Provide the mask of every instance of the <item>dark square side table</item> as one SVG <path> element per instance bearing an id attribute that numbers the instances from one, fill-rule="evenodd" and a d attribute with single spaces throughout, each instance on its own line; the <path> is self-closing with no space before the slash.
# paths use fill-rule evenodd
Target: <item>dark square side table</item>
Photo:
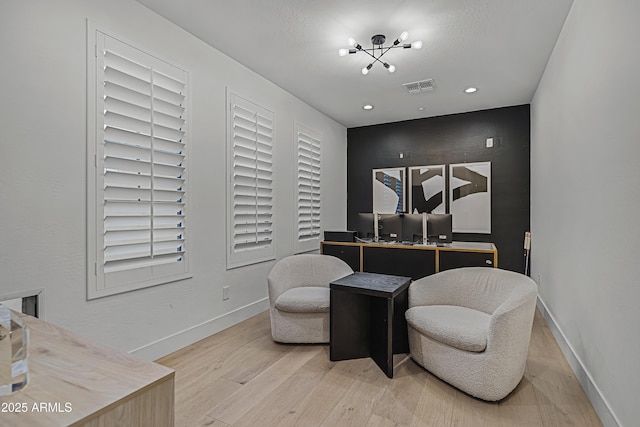
<path id="1" fill-rule="evenodd" d="M 411 281 L 410 277 L 361 272 L 357 272 L 330 283 L 330 360 L 335 361 L 367 357 L 371 357 L 389 378 L 393 378 L 393 354 L 409 352 L 405 313 L 408 307 L 408 288 Z"/>

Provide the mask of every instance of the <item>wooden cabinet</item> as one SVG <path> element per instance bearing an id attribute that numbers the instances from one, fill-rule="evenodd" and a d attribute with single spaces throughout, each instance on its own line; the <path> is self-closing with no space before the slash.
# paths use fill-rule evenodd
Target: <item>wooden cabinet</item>
<path id="1" fill-rule="evenodd" d="M 139 426 L 172 427 L 174 423 L 174 370 L 117 350 L 105 345 L 81 338 L 64 329 L 30 316 L 23 316 L 24 323 L 29 328 L 30 338 L 29 358 L 30 380 L 25 388 L 9 396 L 0 396 L 0 403 L 4 410 L 0 417 L 0 426 L 79 426 L 94 427 Z"/>
<path id="2" fill-rule="evenodd" d="M 321 246 L 321 253 L 335 256 L 345 261 L 355 271 L 367 272 L 405 276 L 410 276 L 413 280 L 446 270 L 461 267 L 471 266 L 498 267 L 498 254 L 494 243 L 474 242 L 454 242 L 445 246 L 425 245 L 403 245 L 379 243 L 323 242 Z"/>

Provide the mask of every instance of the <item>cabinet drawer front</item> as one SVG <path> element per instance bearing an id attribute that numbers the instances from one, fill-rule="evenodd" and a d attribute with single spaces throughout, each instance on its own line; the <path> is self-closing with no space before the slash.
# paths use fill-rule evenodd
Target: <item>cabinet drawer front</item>
<path id="1" fill-rule="evenodd" d="M 456 268 L 465 267 L 475 267 L 479 266 L 484 267 L 495 267 L 494 253 L 472 252 L 444 251 L 440 251 L 439 256 L 439 271 L 443 271 Z"/>
<path id="2" fill-rule="evenodd" d="M 360 271 L 360 246 L 335 245 L 331 244 L 323 243 L 322 248 L 322 253 L 326 255 L 330 255 L 339 258 L 349 265 L 354 271 Z"/>
<path id="3" fill-rule="evenodd" d="M 408 276 L 415 280 L 435 273 L 436 269 L 436 258 L 434 250 L 404 249 L 391 247 L 387 248 L 381 247 L 363 247 L 363 271 L 368 272 L 404 276 Z"/>

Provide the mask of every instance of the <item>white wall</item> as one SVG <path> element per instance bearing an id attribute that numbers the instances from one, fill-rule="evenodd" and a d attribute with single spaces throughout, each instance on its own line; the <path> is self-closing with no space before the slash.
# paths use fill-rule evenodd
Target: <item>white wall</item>
<path id="1" fill-rule="evenodd" d="M 640 58 L 637 42 L 640 38 L 640 2 L 633 0 L 600 1 L 594 0 L 575 0 L 572 8 L 532 103 L 531 179 L 532 277 L 540 282 L 540 296 L 559 340 L 605 425 L 637 425 L 640 415 L 637 390 L 640 379 L 640 298 L 638 245 L 640 234 Z"/>
<path id="2" fill-rule="evenodd" d="M 346 225 L 346 128 L 132 0 L 58 0 L 0 2 L 0 117 L 2 133 L 0 137 L 0 237 L 0 296 L 38 288 L 45 288 L 45 319 L 83 335 L 153 359 L 267 308 L 266 276 L 273 262 L 225 271 L 225 134 L 225 87 L 277 113 L 274 156 L 276 171 L 275 238 L 278 258 L 291 254 L 294 247 L 294 120 L 323 134 L 323 224 L 326 229 L 345 229 Z M 86 300 L 86 38 L 87 17 L 98 28 L 190 71 L 191 96 L 190 207 L 188 214 L 192 279 L 91 301 Z M 222 302 L 222 286 L 231 286 L 231 299 Z"/>

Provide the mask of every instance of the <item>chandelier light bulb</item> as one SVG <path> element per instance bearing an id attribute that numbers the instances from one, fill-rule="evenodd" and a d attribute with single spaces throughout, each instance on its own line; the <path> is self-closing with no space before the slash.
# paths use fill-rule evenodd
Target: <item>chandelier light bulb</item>
<path id="1" fill-rule="evenodd" d="M 348 55 L 349 51 L 349 49 L 341 48 L 343 49 L 339 49 L 338 52 L 339 56 L 344 56 Z"/>
<path id="2" fill-rule="evenodd" d="M 401 41 L 403 41 L 407 40 L 409 35 L 407 31 L 403 31 L 399 37 L 398 39 Z"/>
<path id="3" fill-rule="evenodd" d="M 423 45 L 422 41 L 416 41 L 411 43 L 411 48 L 417 49 L 421 49 Z"/>
<path id="4" fill-rule="evenodd" d="M 396 68 L 394 65 L 391 65 L 387 63 L 383 63 L 384 67 L 387 68 L 390 73 L 391 73 L 395 72 Z"/>
<path id="5" fill-rule="evenodd" d="M 349 37 L 347 40 L 347 42 L 349 46 L 353 46 L 355 47 L 357 43 L 355 39 L 353 37 Z"/>
<path id="6" fill-rule="evenodd" d="M 362 73 L 363 75 L 367 75 L 368 74 L 370 69 L 372 68 L 373 64 L 374 63 L 371 63 L 362 69 Z"/>

